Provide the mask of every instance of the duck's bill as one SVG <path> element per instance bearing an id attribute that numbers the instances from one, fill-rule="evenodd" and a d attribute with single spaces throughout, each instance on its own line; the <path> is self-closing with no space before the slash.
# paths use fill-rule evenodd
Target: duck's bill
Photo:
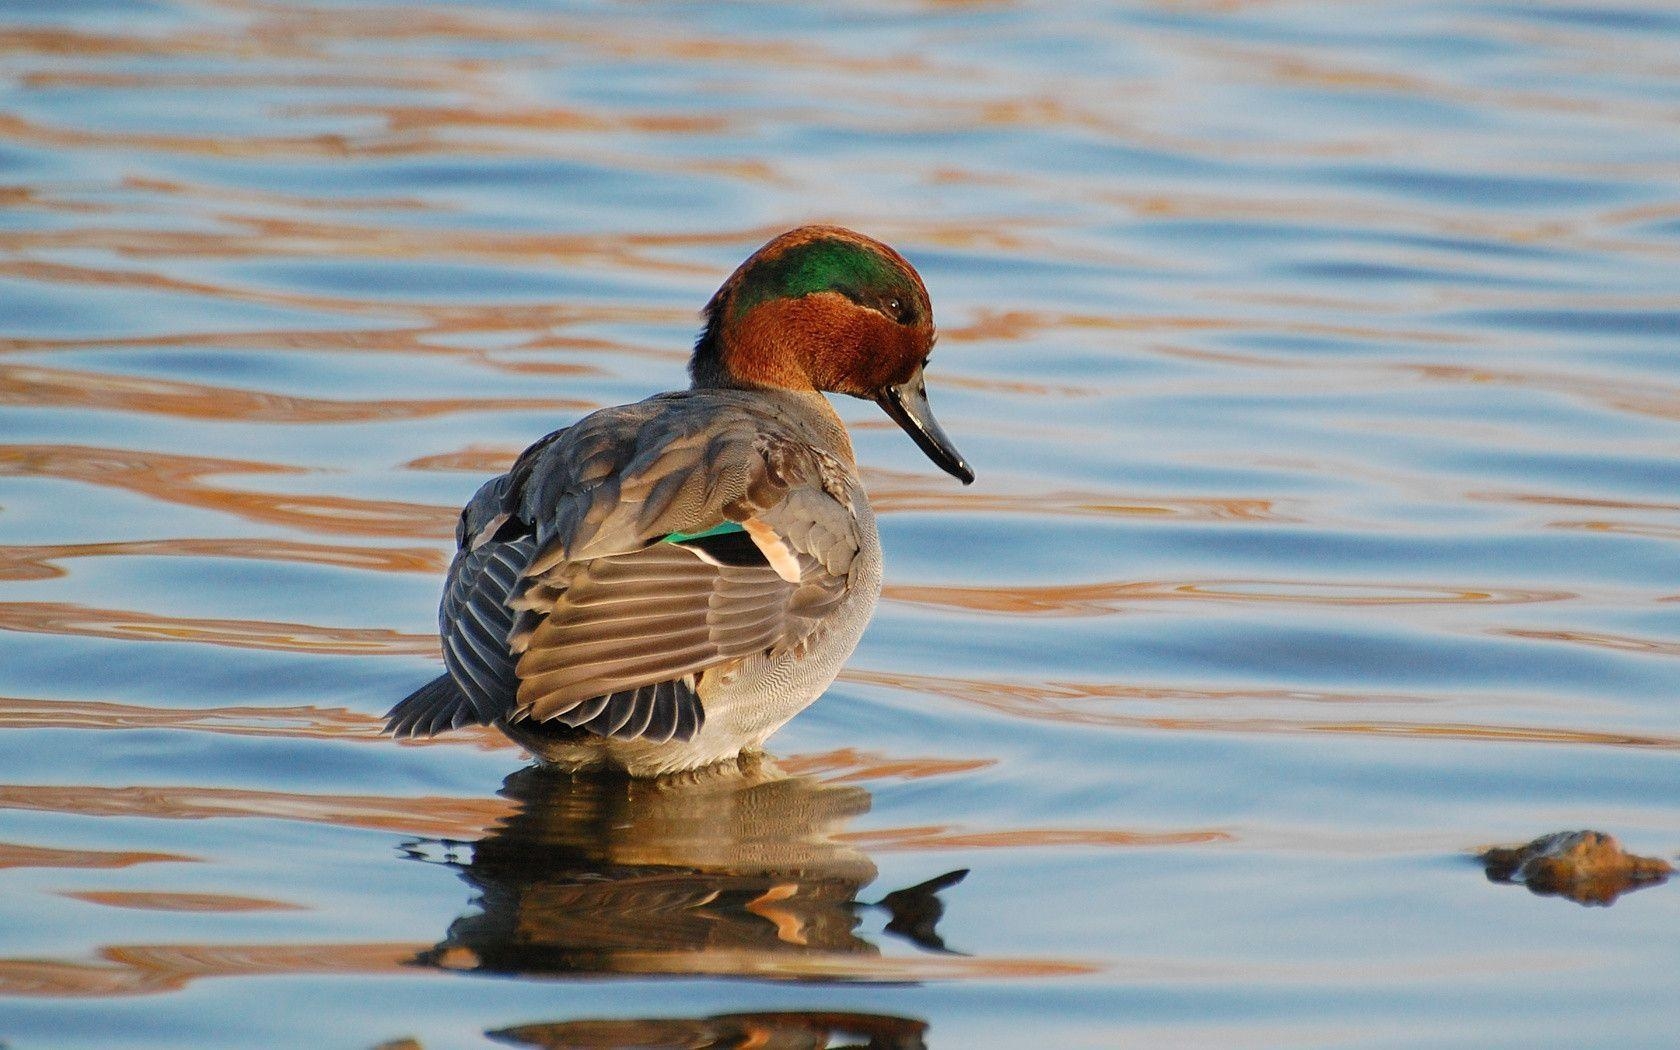
<path id="1" fill-rule="evenodd" d="M 966 485 L 974 480 L 973 472 L 933 416 L 927 398 L 922 374 L 920 370 L 907 381 L 899 385 L 883 388 L 875 400 L 891 418 L 912 437 L 918 446 L 934 463 Z"/>

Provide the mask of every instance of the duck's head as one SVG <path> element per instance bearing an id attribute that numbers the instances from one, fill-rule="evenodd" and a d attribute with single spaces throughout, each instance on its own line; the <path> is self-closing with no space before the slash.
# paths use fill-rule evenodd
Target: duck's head
<path id="1" fill-rule="evenodd" d="M 706 307 L 706 323 L 690 365 L 694 386 L 828 391 L 874 400 L 900 425 L 935 464 L 967 484 L 974 474 L 931 414 L 922 376 L 936 336 L 925 285 L 912 266 L 887 244 L 837 226 L 804 226 L 777 236 L 747 259 L 718 290 Z"/>

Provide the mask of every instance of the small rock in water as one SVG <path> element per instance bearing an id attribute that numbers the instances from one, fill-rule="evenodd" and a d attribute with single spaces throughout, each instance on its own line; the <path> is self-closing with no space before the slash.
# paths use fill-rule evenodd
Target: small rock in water
<path id="1" fill-rule="evenodd" d="M 1625 852 L 1615 838 L 1603 832 L 1585 830 L 1550 834 L 1518 847 L 1494 847 L 1480 855 L 1490 881 L 1523 883 L 1535 894 L 1562 896 L 1583 904 L 1609 905 L 1622 893 L 1662 882 L 1675 870 L 1666 860 L 1636 856 Z"/>

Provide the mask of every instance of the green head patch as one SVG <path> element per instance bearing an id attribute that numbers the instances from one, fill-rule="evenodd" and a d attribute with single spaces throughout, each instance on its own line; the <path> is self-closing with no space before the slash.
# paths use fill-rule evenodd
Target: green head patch
<path id="1" fill-rule="evenodd" d="M 836 292 L 861 305 L 874 309 L 893 299 L 899 300 L 905 319 L 914 323 L 925 320 L 916 283 L 898 262 L 870 246 L 833 238 L 820 238 L 795 245 L 774 255 L 760 259 L 742 278 L 731 311 L 731 319 L 739 319 L 754 307 L 769 300 L 800 297 L 826 291 Z"/>

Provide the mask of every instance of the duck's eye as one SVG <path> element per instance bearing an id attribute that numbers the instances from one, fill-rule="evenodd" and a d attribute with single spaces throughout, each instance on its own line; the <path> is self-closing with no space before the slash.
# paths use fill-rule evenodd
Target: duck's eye
<path id="1" fill-rule="evenodd" d="M 889 298 L 883 304 L 883 311 L 899 323 L 903 324 L 909 321 L 909 311 L 903 301 L 898 298 Z"/>

